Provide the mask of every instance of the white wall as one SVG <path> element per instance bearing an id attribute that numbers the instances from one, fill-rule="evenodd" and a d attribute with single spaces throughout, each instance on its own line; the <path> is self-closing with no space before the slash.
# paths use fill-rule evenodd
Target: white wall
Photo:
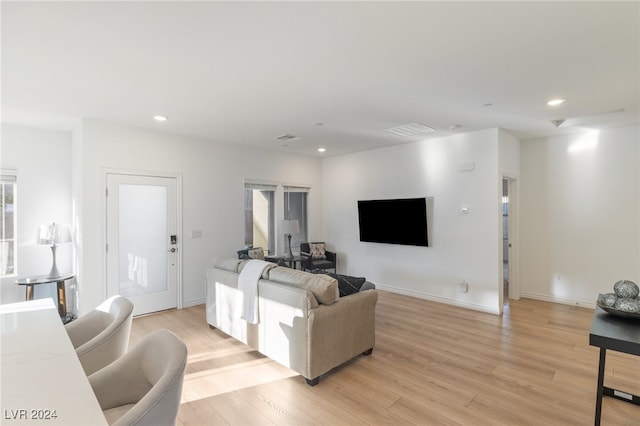
<path id="1" fill-rule="evenodd" d="M 104 174 L 106 169 L 120 169 L 180 173 L 183 180 L 182 244 L 183 267 L 183 302 L 185 306 L 204 302 L 205 293 L 205 272 L 216 256 L 236 257 L 236 250 L 242 248 L 244 239 L 243 202 L 243 187 L 245 178 L 271 182 L 305 184 L 312 188 L 309 197 L 310 236 L 322 234 L 322 221 L 321 160 L 273 151 L 216 143 L 209 141 L 118 126 L 93 120 L 83 120 L 79 142 L 74 141 L 74 154 L 81 159 L 81 179 L 75 180 L 74 203 L 80 206 L 75 221 L 79 223 L 82 236 L 82 255 L 78 279 L 80 312 L 85 311 L 100 303 L 105 296 L 104 281 Z M 191 238 L 191 230 L 203 230 L 202 238 Z"/>
<path id="2" fill-rule="evenodd" d="M 53 223 L 71 224 L 71 138 L 69 133 L 34 129 L 3 124 L 1 128 L 0 168 L 17 170 L 17 228 L 18 249 L 17 254 L 17 276 L 3 278 L 0 285 L 0 303 L 11 303 L 25 300 L 25 288 L 14 284 L 16 278 L 48 274 L 52 264 L 52 253 L 49 247 L 35 244 L 38 226 Z M 57 265 L 60 272 L 73 272 L 72 260 L 73 244 L 64 244 L 57 247 Z M 55 284 L 35 286 L 34 298 L 51 297 L 57 301 Z M 73 282 L 67 282 L 69 308 L 73 309 Z"/>
<path id="3" fill-rule="evenodd" d="M 522 142 L 521 221 L 521 296 L 593 307 L 599 293 L 611 292 L 615 281 L 625 278 L 640 283 L 640 178 L 640 139 L 638 126 L 633 126 Z"/>
<path id="4" fill-rule="evenodd" d="M 499 129 L 488 130 L 458 135 L 325 159 L 323 163 L 324 219 L 325 239 L 339 254 L 339 272 L 365 277 L 380 288 L 496 313 L 500 310 L 499 302 L 500 224 L 501 174 L 499 168 Z M 433 214 L 430 226 L 430 248 L 359 242 L 357 200 L 403 197 L 433 197 Z M 463 278 L 469 283 L 469 292 L 465 294 L 459 291 L 459 283 Z M 505 152 L 513 152 L 512 140 L 505 137 Z M 462 165 L 473 161 L 474 169 L 469 171 L 460 170 Z M 505 164 L 517 169 L 507 154 Z M 463 206 L 469 206 L 469 214 L 458 213 Z"/>

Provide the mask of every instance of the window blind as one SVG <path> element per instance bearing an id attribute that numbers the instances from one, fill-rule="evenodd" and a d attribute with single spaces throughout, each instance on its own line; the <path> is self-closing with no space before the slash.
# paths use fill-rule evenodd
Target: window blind
<path id="1" fill-rule="evenodd" d="M 284 185 L 283 188 L 284 188 L 284 192 L 301 192 L 306 193 L 310 192 L 310 188 L 309 187 L 295 186 L 288 185 Z"/>
<path id="2" fill-rule="evenodd" d="M 245 185 L 245 189 L 257 190 L 266 191 L 276 191 L 277 187 L 276 185 L 272 184 L 259 183 L 249 182 L 245 182 L 244 187 Z"/>

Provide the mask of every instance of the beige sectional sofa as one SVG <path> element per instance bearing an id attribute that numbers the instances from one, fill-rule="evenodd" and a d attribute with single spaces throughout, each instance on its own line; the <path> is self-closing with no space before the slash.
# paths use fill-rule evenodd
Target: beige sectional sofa
<path id="1" fill-rule="evenodd" d="M 370 354 L 375 344 L 375 311 L 378 295 L 376 289 L 371 289 L 340 298 L 337 280 L 326 275 L 313 274 L 276 265 L 268 266 L 263 270 L 258 284 L 258 322 L 254 325 L 243 320 L 243 293 L 238 288 L 239 274 L 249 261 L 245 260 L 219 258 L 215 260 L 213 268 L 207 271 L 207 290 L 206 317 L 209 325 L 245 343 L 270 358 L 302 375 L 311 386 L 317 384 L 320 376 L 328 371 L 361 354 Z"/>

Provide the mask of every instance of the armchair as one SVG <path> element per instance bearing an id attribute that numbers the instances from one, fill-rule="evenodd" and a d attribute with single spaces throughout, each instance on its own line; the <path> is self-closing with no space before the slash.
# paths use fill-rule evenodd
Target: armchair
<path id="1" fill-rule="evenodd" d="M 276 256 L 265 256 L 264 251 L 260 246 L 255 248 L 248 248 L 242 249 L 237 251 L 238 259 L 244 260 L 251 259 L 258 259 L 265 260 L 269 262 L 275 263 L 279 266 L 283 266 L 285 264 L 284 259 Z"/>
<path id="2" fill-rule="evenodd" d="M 333 269 L 334 273 L 337 272 L 336 261 L 336 253 L 326 250 L 326 246 L 324 242 L 305 242 L 300 244 L 300 254 L 302 258 L 302 269 L 310 271 Z"/>
<path id="3" fill-rule="evenodd" d="M 264 250 L 260 247 L 248 247 L 250 248 L 245 248 L 237 251 L 238 259 L 265 259 Z"/>

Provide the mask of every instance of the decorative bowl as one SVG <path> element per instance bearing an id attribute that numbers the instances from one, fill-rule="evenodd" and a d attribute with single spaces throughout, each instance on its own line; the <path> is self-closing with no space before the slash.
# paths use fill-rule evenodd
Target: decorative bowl
<path id="1" fill-rule="evenodd" d="M 624 311 L 619 310 L 612 307 L 608 307 L 603 305 L 599 303 L 597 303 L 597 307 L 598 306 L 606 312 L 612 315 L 624 318 L 635 319 L 640 320 L 640 313 L 636 313 Z"/>

